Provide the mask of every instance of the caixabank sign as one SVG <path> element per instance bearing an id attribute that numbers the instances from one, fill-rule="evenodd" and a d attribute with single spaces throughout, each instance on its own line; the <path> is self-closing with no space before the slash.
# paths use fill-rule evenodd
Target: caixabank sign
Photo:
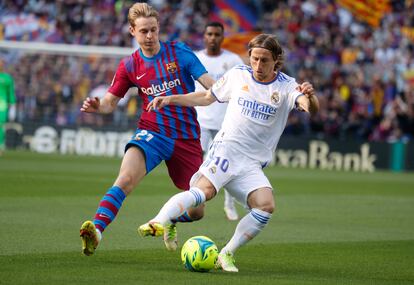
<path id="1" fill-rule="evenodd" d="M 330 140 L 294 137 L 282 136 L 273 158 L 273 165 L 297 168 L 313 168 L 329 170 L 364 172 L 373 172 L 379 169 L 390 169 L 394 171 L 414 170 L 414 143 L 404 143 L 400 142 L 390 143 L 369 142 L 348 140 Z M 68 128 L 49 125 L 15 125 L 9 125 L 7 143 L 10 148 L 20 147 L 29 148 L 33 151 L 41 153 L 51 153 L 104 156 L 123 156 L 125 144 L 132 138 L 133 130 L 123 131 L 113 129 L 77 128 Z"/>
<path id="2" fill-rule="evenodd" d="M 278 146 L 273 160 L 274 164 L 286 167 L 315 168 L 330 170 L 337 170 L 361 172 L 373 172 L 377 169 L 391 169 L 395 171 L 410 170 L 414 170 L 414 148 L 412 143 L 408 143 L 396 142 L 392 143 L 378 142 L 370 142 L 347 140 L 334 140 L 306 139 L 294 137 L 282 137 Z"/>

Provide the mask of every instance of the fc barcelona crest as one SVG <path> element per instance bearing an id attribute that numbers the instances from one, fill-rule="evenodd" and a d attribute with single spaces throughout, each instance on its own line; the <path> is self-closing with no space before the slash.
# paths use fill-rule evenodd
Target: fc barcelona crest
<path id="1" fill-rule="evenodd" d="M 171 73 L 175 73 L 177 71 L 177 67 L 175 62 L 170 62 L 172 63 L 166 63 L 166 67 L 168 72 Z"/>
<path id="2" fill-rule="evenodd" d="M 271 96 L 271 101 L 274 105 L 275 104 L 279 103 L 280 97 L 279 98 L 279 94 L 278 92 L 274 92 Z"/>

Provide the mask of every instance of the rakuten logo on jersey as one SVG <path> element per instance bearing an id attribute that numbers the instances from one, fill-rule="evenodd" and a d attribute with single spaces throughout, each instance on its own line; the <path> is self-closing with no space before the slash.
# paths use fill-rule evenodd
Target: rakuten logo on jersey
<path id="1" fill-rule="evenodd" d="M 157 97 L 167 92 L 180 85 L 181 85 L 181 83 L 179 79 L 175 79 L 174 81 L 165 81 L 161 84 L 157 85 L 152 84 L 150 87 L 146 88 L 142 87 L 141 90 L 144 94 Z"/>

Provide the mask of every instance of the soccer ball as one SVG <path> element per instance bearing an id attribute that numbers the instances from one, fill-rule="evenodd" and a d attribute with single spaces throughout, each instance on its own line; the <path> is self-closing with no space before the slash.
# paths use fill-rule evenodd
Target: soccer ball
<path id="1" fill-rule="evenodd" d="M 191 271 L 202 272 L 207 272 L 213 268 L 214 268 L 218 255 L 218 249 L 214 242 L 209 238 L 205 236 L 194 236 L 187 240 L 184 244 L 181 250 L 181 256 L 182 262 L 186 269 Z"/>

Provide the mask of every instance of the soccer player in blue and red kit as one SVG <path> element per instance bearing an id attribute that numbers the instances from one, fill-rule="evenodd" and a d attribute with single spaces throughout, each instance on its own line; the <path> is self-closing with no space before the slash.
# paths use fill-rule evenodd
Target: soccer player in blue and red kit
<path id="1" fill-rule="evenodd" d="M 131 193 L 143 178 L 147 174 L 164 160 L 173 183 L 180 189 L 184 190 L 188 189 L 190 179 L 202 163 L 202 152 L 199 139 L 199 126 L 195 109 L 191 107 L 171 106 L 156 112 L 149 112 L 145 109 L 150 101 L 159 96 L 169 96 L 175 94 L 183 94 L 195 91 L 194 78 L 207 89 L 211 87 L 214 82 L 194 53 L 184 43 L 164 42 L 159 41 L 159 13 L 146 3 L 136 3 L 129 10 L 128 17 L 130 33 L 141 47 L 131 55 L 123 59 L 120 63 L 111 85 L 106 94 L 101 100 L 97 98 L 86 98 L 80 110 L 84 112 L 108 114 L 112 112 L 130 87 L 137 87 L 143 102 L 143 112 L 139 120 L 135 134 L 127 145 L 118 176 L 114 183 L 101 200 L 93 220 L 84 222 L 81 227 L 80 234 L 82 241 L 82 250 L 85 255 L 93 254 L 102 237 L 102 233 L 109 224 L 114 220 L 126 196 Z M 189 222 L 201 219 L 204 213 L 204 204 L 188 211 L 173 221 L 170 227 L 164 231 L 164 239 L 167 249 L 176 251 L 177 243 L 175 222 Z M 157 235 L 158 231 L 154 227 L 152 235 Z"/>

